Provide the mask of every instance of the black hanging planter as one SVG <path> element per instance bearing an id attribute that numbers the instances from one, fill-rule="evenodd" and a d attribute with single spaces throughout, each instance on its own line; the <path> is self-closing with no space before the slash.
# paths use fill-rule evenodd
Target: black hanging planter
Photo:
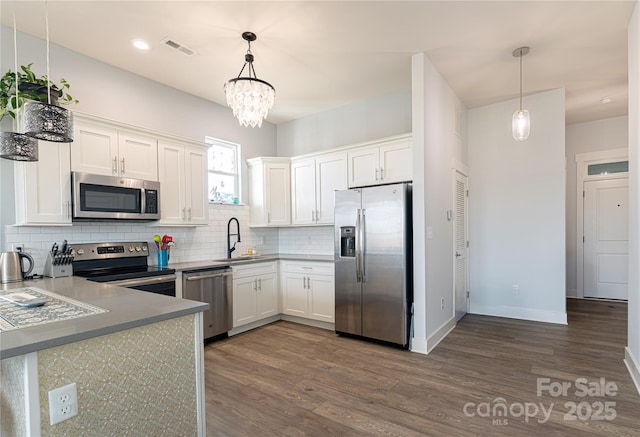
<path id="1" fill-rule="evenodd" d="M 48 93 L 47 86 L 41 84 L 29 82 L 19 82 L 18 88 L 22 93 L 30 95 L 28 97 L 34 100 L 44 103 L 48 103 Z M 50 92 L 52 105 L 58 105 L 58 100 L 61 94 L 60 91 L 55 88 L 51 87 Z"/>

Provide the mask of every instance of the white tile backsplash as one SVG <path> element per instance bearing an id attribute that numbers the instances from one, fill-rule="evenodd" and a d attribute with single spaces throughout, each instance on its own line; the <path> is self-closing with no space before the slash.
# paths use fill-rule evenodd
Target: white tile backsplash
<path id="1" fill-rule="evenodd" d="M 301 254 L 326 255 L 332 255 L 334 252 L 334 230 L 333 226 L 319 226 L 315 227 L 303 227 L 281 228 L 279 232 L 279 245 L 280 253 Z"/>
<path id="2" fill-rule="evenodd" d="M 209 225 L 194 228 L 162 226 L 140 223 L 109 223 L 89 222 L 75 223 L 71 226 L 5 226 L 6 244 L 2 251 L 12 251 L 17 244 L 34 257 L 35 265 L 34 272 L 40 274 L 43 270 L 47 254 L 54 242 L 61 244 L 65 238 L 71 244 L 97 242 L 129 242 L 146 241 L 150 248 L 149 264 L 157 264 L 157 254 L 153 240 L 153 235 L 171 234 L 176 245 L 172 247 L 169 265 L 174 263 L 226 258 L 226 240 L 228 219 L 235 216 L 240 222 L 241 243 L 237 243 L 234 255 L 246 253 L 248 247 L 253 247 L 257 253 L 277 253 L 333 255 L 334 228 L 329 226 L 281 228 L 249 228 L 249 207 L 244 205 L 211 205 L 209 207 Z M 235 222 L 231 232 L 235 234 Z"/>
<path id="3" fill-rule="evenodd" d="M 226 258 L 226 249 L 227 222 L 232 217 L 236 217 L 240 224 L 241 242 L 237 244 L 235 254 L 246 253 L 248 247 L 254 247 L 258 253 L 277 253 L 279 249 L 279 237 L 277 228 L 249 228 L 249 206 L 209 205 L 209 225 L 195 228 L 160 226 L 125 222 L 121 223 L 103 223 L 91 222 L 74 224 L 70 226 L 25 226 L 19 227 L 10 225 L 5 227 L 6 243 L 2 251 L 12 251 L 16 245 L 21 245 L 24 251 L 33 255 L 35 263 L 34 273 L 42 273 L 47 255 L 54 241 L 61 245 L 65 238 L 72 246 L 74 243 L 147 241 L 151 250 L 148 264 L 157 264 L 155 245 L 153 241 L 153 235 L 171 234 L 175 243 L 171 250 L 170 264 L 174 263 Z M 235 233 L 235 224 L 231 232 Z"/>

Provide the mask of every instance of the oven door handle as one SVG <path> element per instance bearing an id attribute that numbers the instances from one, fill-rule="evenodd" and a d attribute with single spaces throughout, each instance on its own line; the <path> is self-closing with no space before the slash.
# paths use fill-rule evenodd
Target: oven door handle
<path id="1" fill-rule="evenodd" d="M 207 275 L 201 275 L 187 276 L 186 279 L 187 282 L 193 281 L 197 281 L 216 278 L 228 276 L 232 276 L 232 272 L 226 272 L 224 273 L 215 274 Z"/>
<path id="2" fill-rule="evenodd" d="M 105 282 L 105 284 L 118 286 L 128 288 L 126 287 L 142 286 L 147 285 L 158 284 L 168 282 L 175 282 L 176 278 L 176 275 L 173 274 L 169 275 L 165 275 L 149 277 L 132 279 L 122 280 L 109 282 Z"/>

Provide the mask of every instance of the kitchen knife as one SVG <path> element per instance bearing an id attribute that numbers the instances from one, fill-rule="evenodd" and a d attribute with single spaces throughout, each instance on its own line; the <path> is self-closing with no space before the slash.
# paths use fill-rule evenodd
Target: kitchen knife
<path id="1" fill-rule="evenodd" d="M 66 252 L 68 243 L 66 239 L 63 242 L 60 252 L 63 254 L 67 253 Z"/>
<path id="2" fill-rule="evenodd" d="M 52 247 L 51 252 L 52 256 L 55 257 L 58 251 L 58 247 L 57 243 L 54 243 Z"/>

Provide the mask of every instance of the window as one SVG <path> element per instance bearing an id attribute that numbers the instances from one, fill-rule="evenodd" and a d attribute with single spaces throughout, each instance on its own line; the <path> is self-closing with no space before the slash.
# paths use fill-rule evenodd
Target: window
<path id="1" fill-rule="evenodd" d="M 208 155 L 208 180 L 209 202 L 215 203 L 236 204 L 240 202 L 240 145 L 208 137 L 204 141 L 209 144 Z"/>
<path id="2" fill-rule="evenodd" d="M 612 162 L 600 164 L 594 164 L 588 165 L 588 175 L 603 175 L 615 173 L 619 173 L 628 172 L 628 161 L 620 161 L 618 162 Z"/>

